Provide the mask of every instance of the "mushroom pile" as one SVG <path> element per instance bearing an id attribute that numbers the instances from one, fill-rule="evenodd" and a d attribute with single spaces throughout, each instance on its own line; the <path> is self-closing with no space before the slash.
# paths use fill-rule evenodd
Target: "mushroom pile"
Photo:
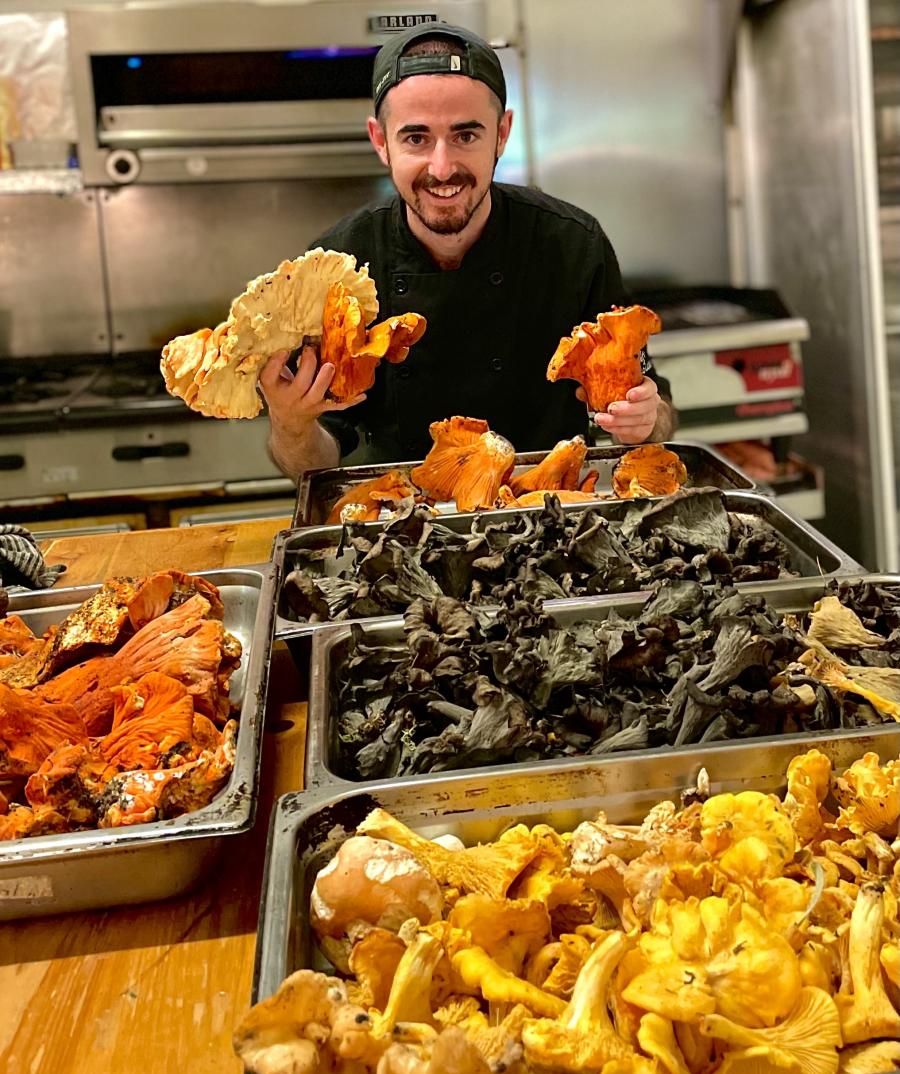
<path id="1" fill-rule="evenodd" d="M 264 1074 L 336 1071 L 346 1074 L 470 1074 L 582 1071 L 605 1074 L 850 1074 L 890 1070 L 900 1062 L 898 998 L 898 926 L 900 763 L 868 753 L 839 776 L 823 753 L 813 749 L 790 762 L 783 798 L 750 790 L 707 796 L 703 774 L 680 807 L 662 801 L 637 825 L 611 824 L 603 814 L 563 835 L 546 825 L 512 827 L 492 843 L 468 848 L 449 836 L 430 842 L 381 809 L 375 809 L 316 878 L 310 917 L 322 948 L 340 976 L 301 970 L 249 1012 L 235 1034 L 235 1049 L 249 1071 Z"/>
<path id="2" fill-rule="evenodd" d="M 583 436 L 559 441 L 536 466 L 515 474 L 515 449 L 509 441 L 491 430 L 485 420 L 458 416 L 434 423 L 428 428 L 434 444 L 423 462 L 408 472 L 394 468 L 385 475 L 353 485 L 331 508 L 327 523 L 378 520 L 384 507 L 391 514 L 414 502 L 455 503 L 457 511 L 468 512 L 492 508 L 543 507 L 547 495 L 555 495 L 561 503 L 589 503 L 611 498 L 628 499 L 674 495 L 688 479 L 686 467 L 676 453 L 658 444 L 645 445 L 622 454 L 612 474 L 613 493 L 596 492 L 599 471 L 593 468 L 581 477 L 588 449 Z"/>

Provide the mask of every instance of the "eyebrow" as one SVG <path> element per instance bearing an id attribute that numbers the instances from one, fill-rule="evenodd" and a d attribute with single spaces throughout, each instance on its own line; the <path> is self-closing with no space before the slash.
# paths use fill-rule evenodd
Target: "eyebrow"
<path id="1" fill-rule="evenodd" d="M 476 120 L 470 120 L 453 124 L 450 129 L 454 132 L 466 130 L 486 129 L 484 124 Z M 397 131 L 398 134 L 414 133 L 427 133 L 430 129 L 426 124 L 406 124 Z"/>

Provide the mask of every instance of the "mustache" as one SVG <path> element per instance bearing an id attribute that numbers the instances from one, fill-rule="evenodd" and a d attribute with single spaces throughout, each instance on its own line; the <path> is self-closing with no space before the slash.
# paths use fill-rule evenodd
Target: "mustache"
<path id="1" fill-rule="evenodd" d="M 414 189 L 421 189 L 428 190 L 446 186 L 475 186 L 475 177 L 468 173 L 455 172 L 449 179 L 437 179 L 432 176 L 426 176 L 417 180 L 414 184 Z"/>

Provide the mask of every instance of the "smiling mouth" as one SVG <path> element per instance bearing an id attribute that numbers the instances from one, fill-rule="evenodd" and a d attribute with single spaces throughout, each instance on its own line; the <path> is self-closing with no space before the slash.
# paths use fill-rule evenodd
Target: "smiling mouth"
<path id="1" fill-rule="evenodd" d="M 438 200 L 442 200 L 446 201 L 451 200 L 461 192 L 464 188 L 460 185 L 451 186 L 450 185 L 426 188 L 428 194 Z"/>

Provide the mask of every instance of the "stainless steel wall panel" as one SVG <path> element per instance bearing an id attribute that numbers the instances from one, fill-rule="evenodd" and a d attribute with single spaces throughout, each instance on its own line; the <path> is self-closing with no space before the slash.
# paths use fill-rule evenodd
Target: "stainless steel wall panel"
<path id="1" fill-rule="evenodd" d="M 338 180 L 134 186 L 100 192 L 105 251 L 109 267 L 113 353 L 161 348 L 174 335 L 213 325 L 226 318 L 231 300 L 255 276 L 272 270 L 281 260 L 298 256 L 319 233 L 349 212 L 393 189 L 387 178 Z"/>
<path id="2" fill-rule="evenodd" d="M 708 0 L 606 0 L 601 4 L 587 0 L 524 0 L 530 106 L 536 151 L 536 182 L 543 189 L 596 215 L 612 240 L 627 278 L 667 279 L 675 283 L 722 281 L 728 279 L 722 92 L 727 58 L 718 28 L 724 12 Z"/>
<path id="3" fill-rule="evenodd" d="M 885 301 L 885 321 L 889 334 L 900 334 L 900 204 L 895 205 L 882 205 L 879 215 L 880 219 L 882 267 Z M 900 183 L 900 167 L 897 168 L 897 178 Z M 900 163 L 900 152 L 897 159 Z M 900 376 L 899 369 L 896 376 Z"/>
<path id="4" fill-rule="evenodd" d="M 883 302 L 877 234 L 877 189 L 871 109 L 871 75 L 861 62 L 869 49 L 864 5 L 855 0 L 794 0 L 766 7 L 746 23 L 738 63 L 738 115 L 742 138 L 748 229 L 749 285 L 777 288 L 790 309 L 810 322 L 811 338 L 804 345 L 805 387 L 810 431 L 798 444 L 799 451 L 825 468 L 826 518 L 822 527 L 833 540 L 864 564 L 889 570 L 897 561 L 891 437 L 882 320 Z"/>
<path id="5" fill-rule="evenodd" d="M 15 357 L 104 353 L 108 346 L 96 199 L 92 191 L 60 197 L 50 194 L 0 194 L 0 358 Z"/>

